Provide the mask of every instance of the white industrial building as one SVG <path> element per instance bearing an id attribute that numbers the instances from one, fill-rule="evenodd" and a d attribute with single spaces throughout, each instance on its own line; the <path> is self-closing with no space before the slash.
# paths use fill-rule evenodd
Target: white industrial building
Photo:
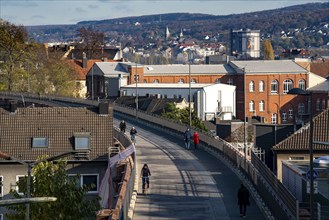
<path id="1" fill-rule="evenodd" d="M 137 93 L 139 97 L 140 96 L 144 96 L 153 95 L 159 98 L 183 98 L 189 101 L 189 94 L 191 94 L 193 106 L 199 118 L 203 120 L 212 120 L 216 117 L 222 120 L 231 120 L 236 113 L 236 86 L 224 84 L 219 83 L 217 84 L 177 83 L 138 83 L 136 84 L 127 85 L 121 87 L 121 95 L 126 96 L 136 96 Z"/>

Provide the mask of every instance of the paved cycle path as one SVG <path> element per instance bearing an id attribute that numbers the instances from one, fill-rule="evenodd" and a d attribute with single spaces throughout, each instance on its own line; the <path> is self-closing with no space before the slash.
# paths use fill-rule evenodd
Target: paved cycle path
<path id="1" fill-rule="evenodd" d="M 152 128 L 134 123 L 133 125 L 138 130 L 136 147 L 138 164 L 137 171 L 139 173 L 144 163 L 148 164 L 152 175 L 150 179 L 150 188 L 148 194 L 143 196 L 141 186 L 141 179 L 139 179 L 139 186 L 137 198 L 134 211 L 133 220 L 157 220 L 182 219 L 191 220 L 198 219 L 215 220 L 242 219 L 239 215 L 239 208 L 237 204 L 237 191 L 240 186 L 241 182 L 235 174 L 224 164 L 218 159 L 202 150 L 195 150 L 191 144 L 192 150 L 185 150 L 183 138 L 179 139 Z M 251 197 L 251 206 L 248 206 L 246 219 L 260 220 L 264 218 Z M 128 132 L 132 125 L 127 122 Z"/>

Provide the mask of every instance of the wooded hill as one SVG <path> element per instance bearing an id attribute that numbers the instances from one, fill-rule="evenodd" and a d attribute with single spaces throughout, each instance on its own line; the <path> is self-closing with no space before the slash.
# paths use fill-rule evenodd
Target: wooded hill
<path id="1" fill-rule="evenodd" d="M 124 45 L 128 43 L 135 45 L 142 45 L 147 43 L 156 42 L 164 38 L 167 25 L 173 37 L 178 36 L 182 29 L 185 39 L 204 42 L 204 36 L 210 36 L 210 41 L 229 43 L 229 34 L 231 29 L 238 29 L 247 28 L 256 30 L 260 30 L 262 38 L 271 38 L 274 46 L 279 46 L 286 49 L 291 48 L 319 47 L 329 43 L 329 3 L 310 3 L 308 4 L 298 5 L 278 9 L 239 14 L 234 14 L 223 16 L 217 16 L 205 14 L 176 13 L 151 15 L 135 17 L 126 17 L 113 19 L 94 21 L 82 21 L 76 24 L 70 25 L 54 25 L 32 26 L 26 27 L 30 36 L 39 42 L 57 42 L 62 41 L 77 40 L 78 34 L 77 30 L 82 27 L 89 28 L 98 31 L 104 32 L 106 37 L 105 41 L 115 44 L 120 43 Z M 287 35 L 283 39 L 282 35 Z"/>

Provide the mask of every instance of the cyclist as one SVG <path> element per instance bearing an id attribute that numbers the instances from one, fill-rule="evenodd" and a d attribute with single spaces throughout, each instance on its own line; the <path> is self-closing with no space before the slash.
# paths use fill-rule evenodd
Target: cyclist
<path id="1" fill-rule="evenodd" d="M 135 144 L 136 143 L 136 139 L 137 129 L 136 131 L 135 127 L 132 127 L 131 131 L 130 129 L 131 141 Z"/>
<path id="2" fill-rule="evenodd" d="M 125 121 L 123 120 L 122 120 L 119 125 L 121 132 L 125 133 L 126 125 Z"/>
<path id="3" fill-rule="evenodd" d="M 142 185 L 143 193 L 146 194 L 146 192 L 149 187 L 149 179 L 151 175 L 150 169 L 149 168 L 147 164 L 144 164 L 144 165 L 141 171 L 142 183 Z"/>

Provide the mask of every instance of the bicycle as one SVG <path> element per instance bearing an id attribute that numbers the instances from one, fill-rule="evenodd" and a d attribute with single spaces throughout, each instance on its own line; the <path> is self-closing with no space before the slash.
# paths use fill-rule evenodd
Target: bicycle
<path id="1" fill-rule="evenodd" d="M 149 176 L 145 176 L 145 178 L 143 175 L 142 180 L 142 193 L 145 195 L 147 195 L 147 191 L 149 187 L 149 178 L 150 178 Z"/>
<path id="2" fill-rule="evenodd" d="M 131 140 L 134 145 L 136 145 L 136 137 L 133 133 L 133 135 L 131 135 Z"/>

